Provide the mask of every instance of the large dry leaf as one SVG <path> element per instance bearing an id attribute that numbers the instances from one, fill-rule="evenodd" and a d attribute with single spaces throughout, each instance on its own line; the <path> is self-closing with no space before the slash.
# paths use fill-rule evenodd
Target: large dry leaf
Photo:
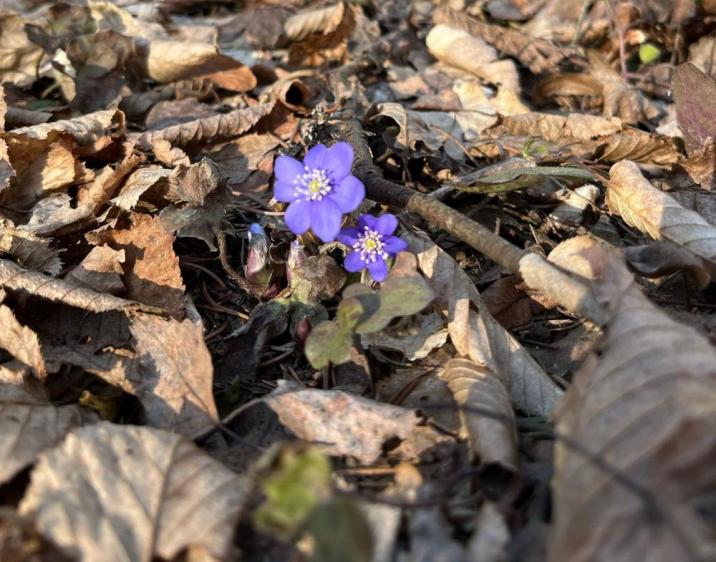
<path id="1" fill-rule="evenodd" d="M 137 396 L 144 405 L 148 422 L 159 427 L 172 430 L 187 436 L 193 435 L 218 422 L 218 416 L 212 392 L 213 370 L 211 357 L 204 341 L 203 328 L 187 319 L 181 322 L 140 313 L 133 316 L 130 326 L 131 333 L 134 338 L 139 364 L 138 369 L 134 366 L 127 372 L 122 373 L 125 379 L 117 381 L 121 386 Z"/>
<path id="2" fill-rule="evenodd" d="M 636 164 L 628 161 L 623 161 L 614 165 L 610 171 L 610 180 L 608 184 L 607 199 L 610 209 L 621 216 L 626 222 L 657 240 L 664 240 L 683 246 L 702 260 L 704 268 L 713 280 L 716 276 L 716 228 L 710 224 L 697 213 L 681 206 L 674 198 L 656 188 L 644 177 Z"/>
<path id="3" fill-rule="evenodd" d="M 426 43 L 429 50 L 439 61 L 466 71 L 488 82 L 499 85 L 514 92 L 520 92 L 519 77 L 514 61 L 497 61 L 497 51 L 479 38 L 471 35 L 465 31 L 444 25 L 437 25 L 427 34 Z"/>
<path id="4" fill-rule="evenodd" d="M 366 465 L 376 461 L 382 454 L 386 443 L 396 438 L 410 441 L 410 456 L 417 456 L 423 450 L 435 445 L 440 437 L 427 428 L 418 426 L 420 421 L 414 410 L 382 403 L 346 392 L 334 390 L 330 391 L 306 388 L 286 383 L 264 398 L 265 403 L 277 414 L 282 424 L 298 437 L 309 442 L 317 442 L 328 454 L 353 456 Z"/>
<path id="5" fill-rule="evenodd" d="M 15 358 L 33 369 L 36 375 L 43 379 L 46 375 L 45 365 L 39 340 L 37 334 L 30 328 L 21 324 L 8 306 L 0 303 L 0 348 L 4 349 Z"/>
<path id="6" fill-rule="evenodd" d="M 125 230 L 112 229 L 99 234 L 100 240 L 116 250 L 125 250 L 125 261 L 123 265 L 125 273 L 124 282 L 127 289 L 127 297 L 135 301 L 162 307 L 175 317 L 182 317 L 185 309 L 184 285 L 177 257 L 173 248 L 174 236 L 165 230 L 159 218 L 136 213 L 131 216 L 132 223 L 130 228 Z"/>
<path id="7" fill-rule="evenodd" d="M 124 127 L 124 115 L 120 110 L 111 110 L 99 111 L 71 119 L 52 122 L 16 129 L 7 134 L 9 138 L 21 137 L 35 139 L 47 139 L 51 132 L 61 132 L 70 134 L 78 144 L 83 145 L 90 144 L 111 133 L 122 132 Z"/>
<path id="8" fill-rule="evenodd" d="M 671 166 L 683 158 L 677 140 L 673 138 L 648 132 L 633 128 L 628 128 L 620 132 L 596 139 L 592 144 L 595 157 L 604 162 L 617 162 L 621 160 L 631 160 L 646 164 L 653 164 L 661 166 Z"/>
<path id="9" fill-rule="evenodd" d="M 595 288 L 601 299 L 609 305 L 611 317 L 599 355 L 591 358 L 579 372 L 556 413 L 557 429 L 606 463 L 606 468 L 585 457 L 584 453 L 557 440 L 554 517 L 549 553 L 551 562 L 608 560 L 624 562 L 643 559 L 656 562 L 682 560 L 713 560 L 716 555 L 716 539 L 708 510 L 716 484 L 716 436 L 712 430 L 716 421 L 716 349 L 694 328 L 675 321 L 650 303 L 623 264 L 619 255 L 592 239 L 583 236 L 563 243 L 552 252 L 550 259 L 596 280 Z"/>
<path id="10" fill-rule="evenodd" d="M 21 513 L 33 516 L 40 530 L 74 560 L 115 562 L 150 562 L 156 559 L 172 560 L 186 549 L 204 554 L 203 560 L 227 560 L 231 546 L 233 531 L 247 491 L 247 483 L 185 439 L 175 434 L 150 428 L 102 423 L 73 431 L 60 446 L 44 454 L 32 474 L 31 484 L 20 506 Z"/>
<path id="11" fill-rule="evenodd" d="M 126 289 L 122 278 L 123 272 L 122 265 L 125 261 L 125 250 L 114 250 L 107 246 L 97 246 L 75 267 L 67 274 L 65 278 L 101 293 L 118 294 Z"/>
<path id="12" fill-rule="evenodd" d="M 570 59 L 583 61 L 576 48 L 559 47 L 547 40 L 533 37 L 518 30 L 498 25 L 485 23 L 463 12 L 459 12 L 448 9 L 437 9 L 433 15 L 433 20 L 436 24 L 441 23 L 465 30 L 470 34 L 483 40 L 496 48 L 499 52 L 515 57 L 534 73 L 553 72 L 561 63 Z"/>
<path id="13" fill-rule="evenodd" d="M 43 50 L 29 40 L 24 28 L 27 20 L 19 15 L 11 13 L 0 13 L 0 82 L 7 82 L 23 86 L 29 85 L 36 80 L 38 66 L 43 55 Z"/>
<path id="14" fill-rule="evenodd" d="M 10 290 L 27 293 L 50 301 L 63 303 L 69 306 L 75 307 L 93 312 L 103 312 L 113 310 L 119 310 L 126 311 L 143 309 L 157 311 L 155 307 L 146 305 L 105 294 L 99 293 L 67 280 L 55 279 L 38 272 L 28 271 L 5 259 L 0 259 L 0 286 Z"/>
<path id="15" fill-rule="evenodd" d="M 483 409 L 501 418 L 484 416 L 478 412 L 461 410 L 460 415 L 462 428 L 469 441 L 471 456 L 484 467 L 495 467 L 510 474 L 515 475 L 518 469 L 517 443 L 517 435 L 510 398 L 500 376 L 486 367 L 465 359 L 451 359 L 439 377 L 447 382 L 457 404 L 462 407 Z"/>
<path id="16" fill-rule="evenodd" d="M 716 82 L 690 63 L 685 63 L 675 69 L 672 81 L 678 124 L 684 135 L 685 144 L 690 155 L 700 150 L 708 142 L 713 143 L 716 138 Z"/>
<path id="17" fill-rule="evenodd" d="M 489 313 L 472 281 L 457 263 L 444 251 L 427 239 L 411 235 L 405 235 L 411 249 L 417 256 L 420 268 L 437 296 L 437 303 L 447 317 L 451 341 L 459 353 L 499 374 L 508 390 L 514 406 L 531 415 L 548 415 L 562 392 L 524 348 Z"/>
<path id="18" fill-rule="evenodd" d="M 613 117 L 609 118 L 577 113 L 572 113 L 564 115 L 531 112 L 517 115 L 506 116 L 494 127 L 485 132 L 491 138 L 498 139 L 506 135 L 525 136 L 534 136 L 555 142 L 559 142 L 566 138 L 590 141 L 596 137 L 608 135 L 619 132 L 624 128 L 621 120 Z"/>
<path id="19" fill-rule="evenodd" d="M 89 411 L 75 405 L 69 405 L 56 407 L 50 404 L 45 389 L 33 383 L 33 379 L 19 366 L 8 363 L 0 366 L 0 484 L 7 482 L 20 471 L 35 461 L 36 457 L 44 450 L 54 446 L 61 441 L 69 430 L 76 426 L 95 421 L 96 417 Z"/>
<path id="20" fill-rule="evenodd" d="M 319 52 L 334 49 L 342 44 L 352 32 L 355 24 L 355 19 L 352 8 L 343 1 L 335 5 L 317 9 L 304 10 L 288 18 L 284 24 L 284 32 L 286 37 L 291 43 L 290 60 L 294 62 L 304 61 L 310 64 L 314 64 L 320 60 L 315 58 Z"/>
<path id="21" fill-rule="evenodd" d="M 133 136 L 141 146 L 147 149 L 151 148 L 152 144 L 159 140 L 165 140 L 176 146 L 184 147 L 200 142 L 210 142 L 224 140 L 237 136 L 249 130 L 263 117 L 269 114 L 273 108 L 274 103 L 264 103 L 203 119 L 199 119 L 139 134 Z"/>

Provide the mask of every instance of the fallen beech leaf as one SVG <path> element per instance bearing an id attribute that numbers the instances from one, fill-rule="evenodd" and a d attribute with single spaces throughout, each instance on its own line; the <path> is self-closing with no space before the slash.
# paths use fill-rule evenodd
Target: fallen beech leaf
<path id="1" fill-rule="evenodd" d="M 103 312 L 113 310 L 139 310 L 156 311 L 156 308 L 109 295 L 96 292 L 66 280 L 55 279 L 37 272 L 24 270 L 19 266 L 7 260 L 0 259 L 0 286 L 13 291 L 20 291 L 55 302 L 61 302 L 69 306 L 75 307 L 93 312 Z"/>
<path id="2" fill-rule="evenodd" d="M 207 158 L 203 158 L 200 162 L 186 166 L 180 165 L 174 169 L 169 178 L 169 187 L 166 197 L 173 202 L 181 202 L 199 206 L 203 205 L 206 197 L 217 189 L 222 181 L 219 169 L 213 161 Z"/>
<path id="3" fill-rule="evenodd" d="M 335 5 L 323 8 L 304 10 L 288 18 L 284 24 L 284 31 L 287 38 L 291 43 L 290 60 L 296 62 L 306 59 L 309 63 L 316 62 L 315 57 L 319 52 L 336 48 L 348 38 L 353 30 L 355 23 L 355 19 L 351 7 L 342 1 Z"/>
<path id="4" fill-rule="evenodd" d="M 99 111 L 67 120 L 62 120 L 15 129 L 6 135 L 9 139 L 21 137 L 36 139 L 47 139 L 52 132 L 61 132 L 70 134 L 79 145 L 88 145 L 111 133 L 121 133 L 124 129 L 124 115 L 120 110 L 111 110 Z"/>
<path id="5" fill-rule="evenodd" d="M 471 456 L 486 471 L 498 471 L 500 475 L 495 483 L 500 489 L 491 491 L 498 494 L 505 491 L 504 487 L 518 474 L 517 435 L 510 398 L 499 374 L 484 366 L 479 365 L 467 359 L 451 359 L 439 377 L 447 382 L 458 406 L 481 408 L 504 418 L 500 419 L 484 416 L 479 413 L 461 410 L 460 415 L 462 431 L 468 438 Z"/>
<path id="6" fill-rule="evenodd" d="M 124 250 L 126 260 L 123 266 L 125 273 L 123 281 L 127 289 L 127 296 L 133 300 L 165 308 L 173 316 L 179 318 L 183 317 L 186 303 L 184 293 L 184 285 L 179 265 L 179 261 L 173 249 L 174 236 L 165 230 L 159 218 L 135 213 L 131 217 L 132 223 L 130 228 L 126 230 L 111 229 L 99 234 L 99 240 L 116 250 Z"/>
<path id="7" fill-rule="evenodd" d="M 241 134 L 249 130 L 263 117 L 269 114 L 273 108 L 274 103 L 270 102 L 236 110 L 204 119 L 200 119 L 165 128 L 129 136 L 136 140 L 138 144 L 147 149 L 151 148 L 152 144 L 158 140 L 165 140 L 176 146 L 183 147 L 202 141 L 213 141 L 224 140 Z"/>
<path id="8" fill-rule="evenodd" d="M 552 562 L 598 560 L 628 561 L 642 558 L 657 562 L 712 559 L 716 551 L 712 522 L 701 506 L 708 505 L 710 492 L 716 485 L 716 473 L 710 468 L 716 460 L 716 437 L 711 429 L 716 421 L 716 350 L 697 330 L 675 321 L 649 302 L 622 263 L 618 253 L 588 237 L 577 237 L 559 245 L 549 258 L 594 280 L 598 296 L 609 305 L 611 317 L 598 358 L 593 356 L 578 373 L 555 414 L 558 430 L 594 454 L 610 469 L 585 458 L 584 454 L 558 440 L 556 470 L 553 481 L 555 495 L 554 514 L 548 558 Z"/>
<path id="9" fill-rule="evenodd" d="M 659 278 L 680 271 L 685 271 L 692 275 L 699 287 L 705 287 L 709 282 L 709 276 L 704 270 L 702 260 L 682 246 L 668 242 L 657 242 L 636 246 L 624 248 L 624 256 L 629 266 L 640 275 L 651 278 Z"/>
<path id="10" fill-rule="evenodd" d="M 154 558 L 173 559 L 187 548 L 200 547 L 211 560 L 223 560 L 228 556 L 234 528 L 248 489 L 246 482 L 185 439 L 175 434 L 150 428 L 102 423 L 72 431 L 60 446 L 44 454 L 33 472 L 30 486 L 20 506 L 20 513 L 33 516 L 40 531 L 73 559 L 115 561 L 149 561 Z"/>
<path id="11" fill-rule="evenodd" d="M 141 167 L 132 172 L 127 178 L 119 192 L 110 202 L 125 211 L 131 211 L 136 206 L 140 199 L 146 192 L 155 190 L 166 191 L 168 184 L 168 179 L 172 172 L 169 170 L 160 166 L 152 165 Z"/>
<path id="12" fill-rule="evenodd" d="M 52 248 L 50 239 L 41 238 L 32 232 L 15 228 L 0 226 L 0 255 L 8 254 L 14 258 L 20 266 L 26 269 L 42 272 L 54 276 L 58 275 L 62 268 L 62 263 L 59 257 L 60 252 Z"/>
<path id="13" fill-rule="evenodd" d="M 502 119 L 499 124 L 485 131 L 485 136 L 491 138 L 499 138 L 507 135 L 524 136 L 528 137 L 534 136 L 555 142 L 560 142 L 566 137 L 587 141 L 603 136 L 619 132 L 624 128 L 621 120 L 613 117 L 609 118 L 577 113 L 570 113 L 565 116 L 534 112 L 508 116 Z"/>
<path id="14" fill-rule="evenodd" d="M 181 322 L 140 313 L 133 316 L 130 327 L 138 355 L 139 369 L 133 368 L 125 376 L 130 377 L 122 381 L 122 387 L 138 397 L 145 406 L 148 422 L 159 427 L 172 430 L 187 436 L 191 436 L 218 422 L 218 416 L 212 392 L 213 369 L 211 357 L 204 341 L 203 327 L 186 319 Z"/>
<path id="15" fill-rule="evenodd" d="M 19 516 L 14 509 L 8 506 L 0 507 L 0 559 L 26 562 L 30 562 L 33 558 L 47 562 L 67 562 L 67 558 L 49 541 L 38 532 L 31 518 Z"/>
<path id="16" fill-rule="evenodd" d="M 125 254 L 123 250 L 118 251 L 106 246 L 97 246 L 75 267 L 66 275 L 66 279 L 72 281 L 101 293 L 117 294 L 125 290 L 125 286 L 122 277 L 123 272 L 122 265 L 125 261 Z"/>
<path id="17" fill-rule="evenodd" d="M 27 86 L 33 83 L 37 77 L 37 70 L 44 51 L 38 46 L 31 42 L 26 33 L 24 27 L 28 20 L 14 13 L 6 12 L 0 15 L 0 36 L 2 40 L 0 47 L 0 82 L 7 82 L 22 86 Z"/>
<path id="18" fill-rule="evenodd" d="M 647 234 L 654 239 L 672 242 L 683 247 L 701 259 L 705 271 L 713 281 L 716 275 L 716 229 L 702 218 L 699 214 L 685 208 L 669 195 L 658 190 L 644 177 L 636 164 L 628 161 L 623 161 L 612 166 L 608 185 L 607 198 L 610 209 L 621 216 L 628 224 Z"/>
<path id="19" fill-rule="evenodd" d="M 8 306 L 0 303 L 0 347 L 8 352 L 15 358 L 33 369 L 38 378 L 44 379 L 47 375 L 41 348 L 37 334 L 30 328 L 21 324 Z"/>
<path id="20" fill-rule="evenodd" d="M 672 80 L 678 125 L 683 133 L 685 142 L 689 156 L 701 150 L 707 142 L 713 143 L 716 138 L 716 82 L 691 63 L 685 63 L 675 69 Z"/>
<path id="21" fill-rule="evenodd" d="M 513 61 L 497 61 L 497 51 L 479 38 L 471 35 L 465 31 L 444 25 L 437 25 L 431 29 L 426 38 L 426 44 L 430 53 L 442 62 L 466 71 L 488 82 L 499 85 L 514 92 L 520 92 L 519 77 L 516 66 Z"/>
<path id="22" fill-rule="evenodd" d="M 305 388 L 285 383 L 264 398 L 265 403 L 278 415 L 281 423 L 299 438 L 319 444 L 321 449 L 331 455 L 347 455 L 355 457 L 363 464 L 372 464 L 382 455 L 384 444 L 394 438 L 413 441 L 419 439 L 412 447 L 414 455 L 418 456 L 422 450 L 435 445 L 440 438 L 426 427 L 418 427 L 419 419 L 413 410 L 378 402 L 341 391 L 331 391 Z"/>
<path id="23" fill-rule="evenodd" d="M 568 192 L 562 203 L 550 213 L 549 218 L 553 220 L 559 225 L 575 227 L 582 223 L 585 211 L 594 205 L 600 194 L 600 190 L 597 186 L 590 184 L 586 184 Z"/>
<path id="24" fill-rule="evenodd" d="M 682 160 L 682 154 L 674 138 L 651 133 L 632 128 L 628 128 L 621 132 L 598 139 L 593 142 L 595 157 L 604 162 L 617 162 L 621 160 L 631 160 L 642 163 L 663 166 L 670 166 Z"/>
<path id="25" fill-rule="evenodd" d="M 547 415 L 552 409 L 562 392 L 524 348 L 490 315 L 472 281 L 457 263 L 446 253 L 432 242 L 406 233 L 403 237 L 409 242 L 411 251 L 416 254 L 420 268 L 437 296 L 436 303 L 447 317 L 449 333 L 453 344 L 460 354 L 465 355 L 478 364 L 486 366 L 501 376 L 515 407 L 531 415 Z"/>
<path id="26" fill-rule="evenodd" d="M 97 419 L 90 411 L 76 405 L 70 405 L 55 407 L 49 403 L 49 398 L 44 387 L 29 385 L 23 370 L 11 367 L 10 364 L 0 365 L 0 437 L 0 484 L 7 482 L 20 471 L 32 463 L 43 450 L 50 448 L 61 442 L 67 432 L 75 426 L 93 422 Z"/>
<path id="27" fill-rule="evenodd" d="M 481 293 L 482 300 L 490 314 L 506 329 L 510 330 L 518 327 L 528 325 L 532 319 L 532 302 L 528 295 L 517 287 L 522 281 L 518 276 L 511 275 L 496 280 Z"/>

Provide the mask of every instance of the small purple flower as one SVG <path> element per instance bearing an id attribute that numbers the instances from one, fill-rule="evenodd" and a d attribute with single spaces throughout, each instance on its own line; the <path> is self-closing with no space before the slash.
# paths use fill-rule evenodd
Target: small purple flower
<path id="1" fill-rule="evenodd" d="M 274 170 L 276 178 L 274 185 L 274 196 L 278 201 L 290 203 L 284 218 L 289 229 L 298 236 L 311 228 L 316 236 L 324 242 L 334 241 L 339 232 L 343 214 L 354 211 L 365 198 L 365 187 L 359 179 L 351 175 L 353 156 L 352 146 L 345 142 L 340 142 L 328 148 L 321 144 L 315 146 L 306 153 L 303 164 L 293 158 L 283 155 L 276 160 Z"/>
<path id="2" fill-rule="evenodd" d="M 392 235 L 398 224 L 396 217 L 391 214 L 387 213 L 377 218 L 367 214 L 361 215 L 357 227 L 350 227 L 342 229 L 338 236 L 339 241 L 348 246 L 353 250 L 345 257 L 344 266 L 347 271 L 356 272 L 367 268 L 372 278 L 378 282 L 384 281 L 388 274 L 388 268 L 386 260 L 407 249 L 408 245 L 404 240 Z"/>

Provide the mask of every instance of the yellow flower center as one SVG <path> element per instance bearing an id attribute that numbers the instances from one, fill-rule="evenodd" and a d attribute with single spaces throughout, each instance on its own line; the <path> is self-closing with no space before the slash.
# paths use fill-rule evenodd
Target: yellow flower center
<path id="1" fill-rule="evenodd" d="M 321 181 L 317 179 L 312 179 L 307 186 L 310 193 L 319 193 L 322 189 L 324 187 Z"/>
<path id="2" fill-rule="evenodd" d="M 374 240 L 370 238 L 366 238 L 364 242 L 364 249 L 368 250 L 372 250 L 376 249 L 378 245 L 375 240 Z"/>

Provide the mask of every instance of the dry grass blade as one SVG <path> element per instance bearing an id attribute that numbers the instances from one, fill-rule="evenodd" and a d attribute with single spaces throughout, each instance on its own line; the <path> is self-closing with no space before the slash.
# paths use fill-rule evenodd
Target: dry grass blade
<path id="1" fill-rule="evenodd" d="M 410 248 L 417 256 L 420 268 L 437 296 L 437 303 L 447 316 L 451 341 L 459 353 L 468 357 L 477 364 L 485 366 L 501 376 L 515 407 L 531 415 L 548 415 L 562 392 L 524 348 L 490 314 L 471 280 L 458 264 L 444 251 L 427 239 L 411 235 L 406 235 Z"/>
<path id="2" fill-rule="evenodd" d="M 456 28 L 462 29 L 494 46 L 499 52 L 515 57 L 535 74 L 554 70 L 562 63 L 568 60 L 585 63 L 584 59 L 576 48 L 559 47 L 546 40 L 533 37 L 520 31 L 482 22 L 462 12 L 458 12 L 448 9 L 439 9 L 434 12 L 433 19 L 435 23 L 444 23 Z"/>
<path id="3" fill-rule="evenodd" d="M 93 291 L 71 281 L 56 279 L 37 272 L 28 271 L 8 260 L 0 259 L 0 286 L 13 291 L 22 291 L 41 298 L 75 307 L 93 312 L 103 312 L 113 310 L 131 311 L 140 309 L 150 311 L 157 311 L 154 307 Z"/>
<path id="4" fill-rule="evenodd" d="M 549 258 L 596 280 L 595 287 L 601 299 L 609 303 L 611 318 L 600 353 L 585 364 L 556 412 L 557 429 L 574 443 L 582 444 L 616 470 L 612 473 L 588 461 L 573 448 L 557 442 L 554 525 L 551 538 L 549 558 L 550 562 L 599 560 L 630 561 L 647 557 L 650 562 L 671 562 L 675 560 L 713 560 L 716 555 L 716 542 L 707 509 L 712 491 L 716 486 L 716 436 L 712 430 L 716 421 L 716 349 L 699 333 L 689 326 L 676 322 L 649 302 L 624 266 L 619 255 L 594 239 L 582 237 L 563 242 Z"/>
<path id="5" fill-rule="evenodd" d="M 654 239 L 668 241 L 682 246 L 700 258 L 712 279 L 716 276 L 716 228 L 703 219 L 698 213 L 685 208 L 669 195 L 658 190 L 644 177 L 636 164 L 628 161 L 623 161 L 614 165 L 610 171 L 610 180 L 608 184 L 607 198 L 610 209 L 621 216 L 628 224 L 647 234 Z"/>
<path id="6" fill-rule="evenodd" d="M 154 143 L 160 140 L 165 140 L 176 146 L 183 147 L 203 141 L 207 142 L 227 139 L 242 134 L 250 129 L 263 117 L 269 114 L 273 107 L 273 103 L 260 104 L 207 118 L 195 120 L 165 128 L 134 135 L 139 145 L 146 149 L 150 149 Z"/>
<path id="7" fill-rule="evenodd" d="M 53 541 L 72 559 L 88 560 L 149 562 L 157 558 L 172 560 L 186 549 L 203 551 L 203 560 L 224 560 L 228 556 L 234 527 L 247 490 L 246 484 L 236 475 L 185 439 L 175 434 L 150 428 L 102 423 L 73 431 L 59 447 L 44 454 L 32 474 L 32 481 L 20 508 L 21 513 L 33 515 L 41 532 Z"/>
<path id="8" fill-rule="evenodd" d="M 462 426 L 469 440 L 471 455 L 486 469 L 496 469 L 511 476 L 516 475 L 518 469 L 516 428 L 514 424 L 513 413 L 508 393 L 499 375 L 493 372 L 488 368 L 466 359 L 451 359 L 440 376 L 446 381 L 458 405 L 478 408 L 492 412 L 503 419 L 490 418 L 462 410 L 460 414 Z"/>
<path id="9" fill-rule="evenodd" d="M 92 113 L 68 120 L 63 120 L 15 129 L 7 134 L 10 138 L 21 137 L 36 139 L 46 139 L 52 131 L 67 133 L 73 136 L 77 143 L 81 145 L 89 144 L 114 131 L 122 131 L 124 127 L 124 114 L 118 110 L 105 110 Z"/>

